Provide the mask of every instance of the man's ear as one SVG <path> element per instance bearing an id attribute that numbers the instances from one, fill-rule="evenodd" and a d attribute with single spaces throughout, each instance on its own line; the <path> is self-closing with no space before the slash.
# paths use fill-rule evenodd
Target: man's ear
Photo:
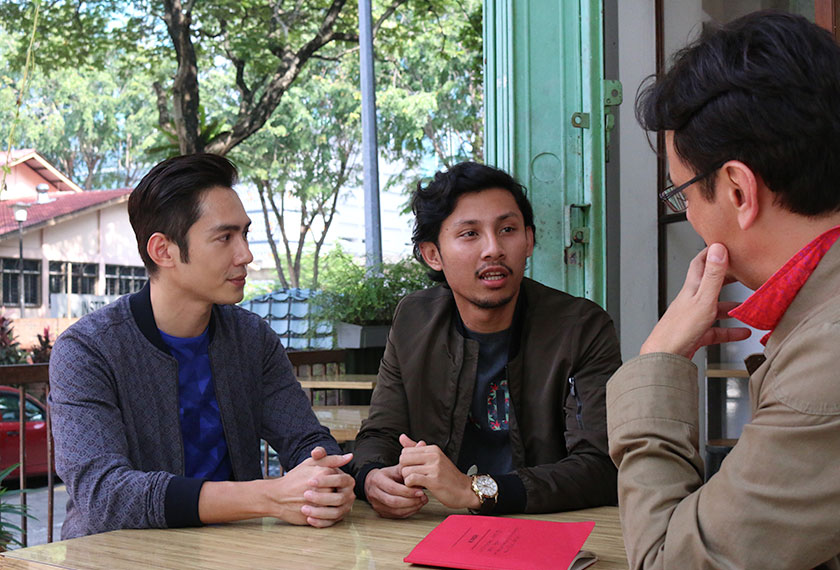
<path id="1" fill-rule="evenodd" d="M 420 251 L 423 258 L 427 265 L 436 271 L 443 271 L 443 266 L 439 250 L 436 244 L 432 242 L 421 242 L 419 245 Z"/>
<path id="2" fill-rule="evenodd" d="M 174 266 L 176 258 L 180 260 L 180 251 L 177 245 L 173 242 L 161 232 L 156 232 L 152 234 L 147 242 L 147 252 L 154 263 L 159 267 L 170 267 Z"/>
<path id="3" fill-rule="evenodd" d="M 723 175 L 719 189 L 723 190 L 725 199 L 735 209 L 737 222 L 742 230 L 747 230 L 753 225 L 760 212 L 759 195 L 758 197 L 760 181 L 752 170 L 742 162 L 733 160 L 726 163 L 722 168 Z"/>

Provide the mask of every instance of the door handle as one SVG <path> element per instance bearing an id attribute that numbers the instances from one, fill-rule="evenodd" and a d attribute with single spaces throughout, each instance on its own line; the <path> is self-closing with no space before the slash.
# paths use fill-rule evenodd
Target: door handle
<path id="1" fill-rule="evenodd" d="M 6 434 L 8 436 L 14 436 L 19 435 L 19 431 L 7 431 Z"/>

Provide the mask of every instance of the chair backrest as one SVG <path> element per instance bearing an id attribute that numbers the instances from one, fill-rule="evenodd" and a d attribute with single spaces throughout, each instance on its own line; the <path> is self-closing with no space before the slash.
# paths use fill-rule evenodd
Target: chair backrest
<path id="1" fill-rule="evenodd" d="M 316 350 L 314 351 L 289 351 L 287 354 L 294 368 L 295 375 L 298 377 L 324 376 L 335 375 L 343 373 L 346 355 L 346 350 Z"/>

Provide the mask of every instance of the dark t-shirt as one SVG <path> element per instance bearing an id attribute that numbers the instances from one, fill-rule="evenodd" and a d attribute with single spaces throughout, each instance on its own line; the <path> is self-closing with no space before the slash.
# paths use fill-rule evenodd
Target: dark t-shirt
<path id="1" fill-rule="evenodd" d="M 477 466 L 479 473 L 501 474 L 508 473 L 513 470 L 512 454 L 509 436 L 510 416 L 512 412 L 508 388 L 507 367 L 511 334 L 511 329 L 494 333 L 478 333 L 464 329 L 466 337 L 475 340 L 479 343 L 479 351 L 474 391 L 457 467 L 465 473 L 473 464 Z"/>

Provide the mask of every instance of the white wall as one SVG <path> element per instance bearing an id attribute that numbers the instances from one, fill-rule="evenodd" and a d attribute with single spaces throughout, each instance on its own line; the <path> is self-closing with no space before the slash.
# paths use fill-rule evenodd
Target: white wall
<path id="1" fill-rule="evenodd" d="M 98 216 L 96 212 L 91 212 L 43 229 L 43 258 L 55 261 L 62 260 L 76 262 L 96 262 L 100 253 L 99 240 Z"/>
<path id="2" fill-rule="evenodd" d="M 143 266 L 142 261 L 137 251 L 135 237 L 128 218 L 127 203 L 123 202 L 103 209 L 86 213 L 57 224 L 24 233 L 24 258 L 42 260 L 42 305 L 39 309 L 27 308 L 25 317 L 44 316 L 48 315 L 49 283 L 49 261 L 61 261 L 99 264 L 99 276 L 96 293 L 102 296 L 105 292 L 105 264 Z M 18 238 L 14 236 L 0 243 L 0 257 L 18 258 Z M 17 307 L 6 307 L 6 311 L 14 318 L 18 317 Z"/>
<path id="3" fill-rule="evenodd" d="M 115 264 L 120 265 L 143 266 L 142 260 L 138 252 L 136 239 L 129 220 L 126 203 L 109 206 L 100 211 L 100 241 L 102 245 L 101 250 L 102 259 L 104 264 Z"/>
<path id="4" fill-rule="evenodd" d="M 635 94 L 643 79 L 655 72 L 654 13 L 653 0 L 618 0 L 617 5 L 618 15 L 618 59 L 619 79 L 623 85 L 624 99 L 619 111 L 618 125 L 620 204 L 620 338 L 623 358 L 627 360 L 638 354 L 641 345 L 657 321 L 657 233 L 656 156 L 649 146 L 645 134 L 636 121 L 633 109 Z"/>

